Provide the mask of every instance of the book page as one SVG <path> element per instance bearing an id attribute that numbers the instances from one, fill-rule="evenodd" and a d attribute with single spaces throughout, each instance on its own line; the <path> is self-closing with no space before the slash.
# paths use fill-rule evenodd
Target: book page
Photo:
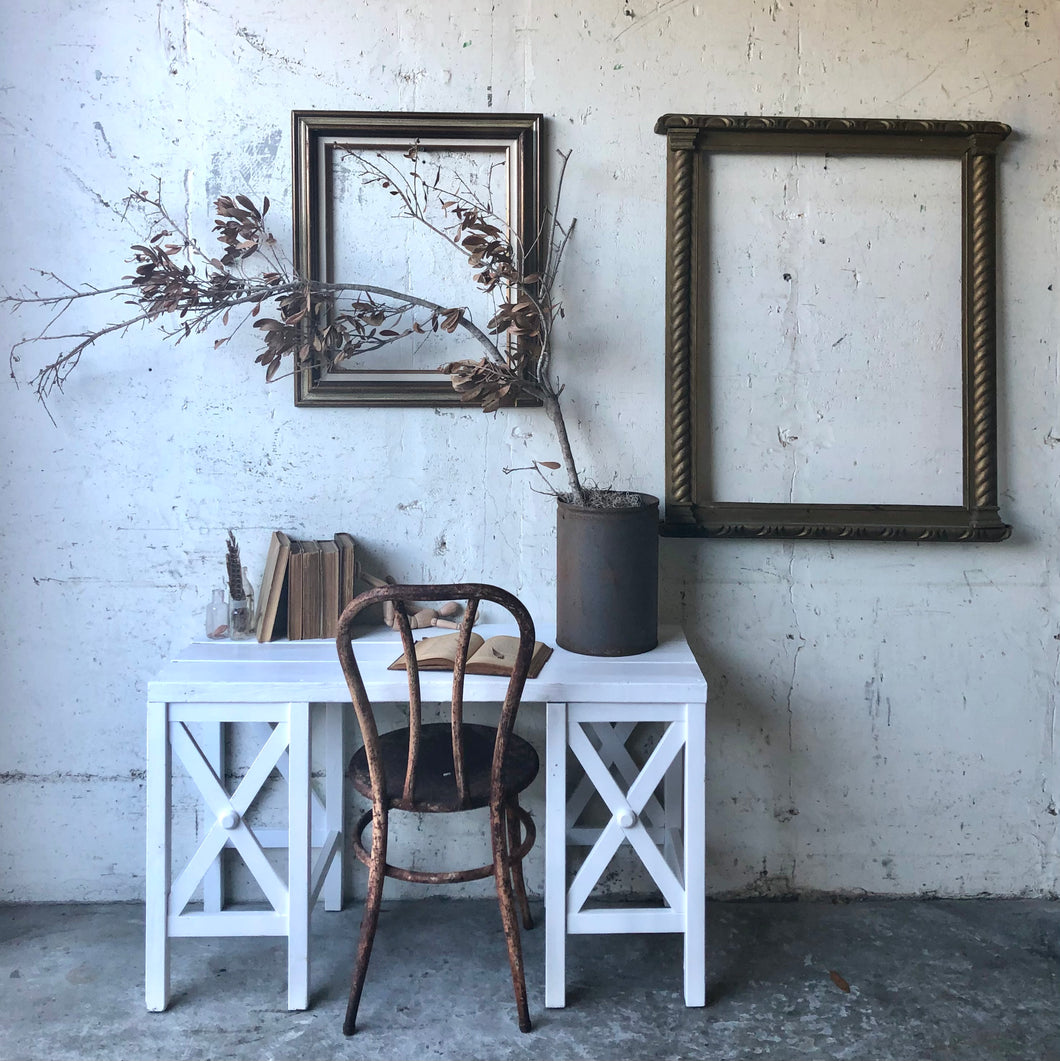
<path id="1" fill-rule="evenodd" d="M 520 643 L 519 637 L 503 635 L 496 635 L 487 641 L 469 658 L 469 662 L 478 664 L 485 663 L 498 667 L 503 667 L 510 670 L 514 665 Z"/>
<path id="2" fill-rule="evenodd" d="M 416 656 L 418 661 L 435 660 L 442 659 L 454 663 L 459 641 L 459 631 L 449 634 L 420 639 L 416 646 Z M 482 645 L 483 640 L 480 635 L 472 633 L 469 643 L 469 656 L 474 654 Z"/>

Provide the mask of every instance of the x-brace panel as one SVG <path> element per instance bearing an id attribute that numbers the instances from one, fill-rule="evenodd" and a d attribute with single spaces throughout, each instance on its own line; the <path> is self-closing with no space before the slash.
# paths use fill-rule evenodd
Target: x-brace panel
<path id="1" fill-rule="evenodd" d="M 290 740 L 288 724 L 281 722 L 276 724 L 231 796 L 184 721 L 173 721 L 170 736 L 173 750 L 195 784 L 214 820 L 195 853 L 172 885 L 170 892 L 169 915 L 171 920 L 180 917 L 196 889 L 227 843 L 231 842 L 238 851 L 275 912 L 285 917 L 288 912 L 288 889 L 269 861 L 258 838 L 243 819 L 252 802 L 258 795 L 282 756 L 286 755 Z"/>
<path id="2" fill-rule="evenodd" d="M 611 816 L 606 825 L 596 831 L 597 838 L 574 878 L 567 895 L 568 932 L 593 931 L 591 927 L 582 927 L 578 915 L 621 845 L 627 841 L 636 852 L 671 910 L 683 914 L 685 899 L 683 883 L 665 858 L 645 825 L 645 811 L 659 823 L 658 831 L 666 835 L 666 812 L 653 794 L 668 772 L 680 768 L 679 756 L 685 744 L 685 729 L 682 721 L 671 722 L 639 772 L 620 734 L 610 722 L 580 722 L 572 720 L 569 724 L 568 743 L 585 772 L 585 776 L 605 803 Z M 634 727 L 627 723 L 620 723 L 627 740 Z M 624 792 L 614 777 L 611 767 L 628 786 Z M 594 747 L 586 731 L 596 733 L 600 747 Z M 573 808 L 568 807 L 568 826 Z"/>
<path id="3" fill-rule="evenodd" d="M 169 939 L 180 936 L 288 936 L 288 1008 L 305 1009 L 308 1003 L 308 929 L 310 912 L 322 888 L 327 909 L 342 908 L 342 872 L 344 731 L 342 703 L 326 704 L 326 799 L 322 800 L 311 784 L 310 703 L 168 703 L 155 701 L 148 704 L 148 822 L 146 968 L 145 999 L 150 1010 L 165 1010 L 169 997 Z M 172 759 L 181 763 L 212 819 L 194 853 L 171 883 Z M 272 909 L 225 909 L 220 857 L 227 845 L 238 852 Z M 267 828 L 246 823 L 246 815 L 275 769 L 287 781 L 287 827 Z M 224 769 L 225 726 L 239 723 L 262 742 L 244 776 L 229 793 Z M 287 848 L 286 880 L 273 866 L 266 853 L 267 848 Z M 186 910 L 200 883 L 203 890 L 203 910 Z"/>

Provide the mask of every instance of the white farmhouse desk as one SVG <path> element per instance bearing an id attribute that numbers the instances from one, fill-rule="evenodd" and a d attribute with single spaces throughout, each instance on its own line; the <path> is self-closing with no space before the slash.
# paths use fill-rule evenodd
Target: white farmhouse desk
<path id="1" fill-rule="evenodd" d="M 309 1001 L 309 913 L 321 893 L 327 910 L 343 904 L 345 721 L 348 693 L 332 640 L 193 643 L 171 660 L 148 685 L 147 746 L 146 1001 L 148 1010 L 165 1010 L 169 1000 L 169 940 L 179 936 L 279 935 L 288 938 L 288 1008 L 305 1010 Z M 704 1005 L 704 784 L 706 683 L 680 630 L 663 627 L 658 648 L 633 657 L 603 658 L 578 655 L 557 648 L 537 679 L 527 682 L 522 711 L 535 702 L 547 704 L 545 841 L 546 1006 L 563 1006 L 566 934 L 594 932 L 681 932 L 684 936 L 684 993 L 687 1006 Z M 662 893 L 665 905 L 638 910 L 586 908 L 591 891 L 622 841 L 631 843 Z M 212 823 L 186 866 L 172 878 L 172 773 L 174 752 L 196 786 Z M 368 696 L 381 703 L 407 700 L 406 676 L 386 668 L 400 652 L 399 635 L 385 628 L 366 631 L 354 644 Z M 219 855 L 226 845 L 236 847 L 273 908 L 264 912 L 225 908 Z M 274 768 L 287 780 L 288 820 L 286 829 L 265 829 L 245 822 L 245 814 Z M 224 741 L 227 724 L 239 724 L 260 736 L 261 749 L 232 793 L 224 783 Z M 325 779 L 322 799 L 311 783 L 311 704 L 325 703 Z M 639 721 L 667 724 L 643 767 L 636 764 L 624 745 Z M 508 679 L 468 675 L 465 686 L 466 702 L 500 701 Z M 444 672 L 421 673 L 423 702 L 449 700 L 452 676 Z M 601 826 L 578 823 L 594 792 L 602 798 L 610 816 Z M 567 890 L 567 844 L 591 848 Z M 288 878 L 283 881 L 264 853 L 267 847 L 288 848 Z M 568 747 L 586 772 L 568 794 Z M 537 638 L 555 646 L 555 628 L 541 626 Z M 201 882 L 202 909 L 186 910 Z M 509 631 L 504 627 L 479 626 L 482 635 Z"/>

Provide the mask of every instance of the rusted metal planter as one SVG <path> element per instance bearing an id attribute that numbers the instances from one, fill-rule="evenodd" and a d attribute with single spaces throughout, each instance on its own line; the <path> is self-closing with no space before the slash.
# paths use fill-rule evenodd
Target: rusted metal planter
<path id="1" fill-rule="evenodd" d="M 653 496 L 639 493 L 641 504 L 634 508 L 590 508 L 559 499 L 557 518 L 557 641 L 560 646 L 576 653 L 600 656 L 627 656 L 651 650 L 658 642 L 658 571 L 659 499 Z"/>

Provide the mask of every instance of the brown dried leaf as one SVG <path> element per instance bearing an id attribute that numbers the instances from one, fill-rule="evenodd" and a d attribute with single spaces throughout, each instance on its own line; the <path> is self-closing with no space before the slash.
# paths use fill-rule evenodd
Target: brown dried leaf
<path id="1" fill-rule="evenodd" d="M 850 993 L 851 989 L 849 984 L 836 970 L 831 970 L 829 974 L 831 980 L 840 990 L 846 993 Z"/>

